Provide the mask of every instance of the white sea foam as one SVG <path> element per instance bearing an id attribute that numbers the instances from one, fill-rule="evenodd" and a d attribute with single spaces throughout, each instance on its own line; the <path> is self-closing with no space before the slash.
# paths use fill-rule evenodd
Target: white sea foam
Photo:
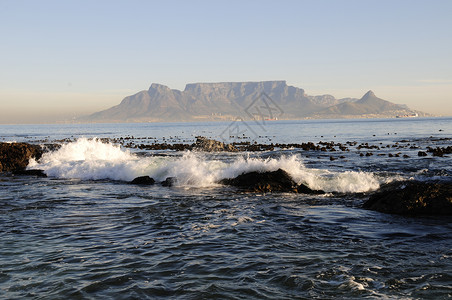
<path id="1" fill-rule="evenodd" d="M 343 172 L 334 172 L 327 170 L 306 168 L 300 156 L 296 155 L 284 156 L 276 158 L 252 158 L 246 155 L 237 157 L 230 162 L 226 162 L 207 158 L 205 154 L 198 152 L 184 152 L 182 156 L 175 157 L 171 156 L 140 157 L 116 145 L 103 143 L 98 140 L 91 140 L 82 138 L 74 142 L 63 145 L 59 150 L 44 154 L 39 162 L 31 161 L 29 167 L 43 169 L 48 176 L 62 178 L 77 178 L 89 180 L 107 179 L 129 181 L 138 176 L 148 175 L 156 180 L 163 180 L 168 177 L 177 177 L 179 185 L 184 186 L 205 187 L 214 185 L 222 178 L 232 178 L 246 172 L 257 171 L 273 171 L 280 168 L 286 171 L 299 183 L 304 183 L 313 189 L 320 189 L 329 192 L 363 192 L 379 188 L 381 179 L 371 173 L 347 171 Z"/>

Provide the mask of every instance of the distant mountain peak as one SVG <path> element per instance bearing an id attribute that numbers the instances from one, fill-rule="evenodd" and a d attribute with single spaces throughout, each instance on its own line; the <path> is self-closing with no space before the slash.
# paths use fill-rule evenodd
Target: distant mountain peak
<path id="1" fill-rule="evenodd" d="M 363 99 L 367 98 L 376 97 L 375 93 L 371 90 L 370 90 L 361 98 Z"/>

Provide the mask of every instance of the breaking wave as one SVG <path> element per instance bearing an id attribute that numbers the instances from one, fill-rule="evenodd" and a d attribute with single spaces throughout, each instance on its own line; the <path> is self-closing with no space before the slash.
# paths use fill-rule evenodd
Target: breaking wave
<path id="1" fill-rule="evenodd" d="M 219 180 L 226 178 L 232 178 L 246 172 L 259 171 L 274 171 L 280 168 L 288 172 L 296 182 L 306 184 L 313 189 L 319 189 L 329 192 L 364 192 L 377 189 L 385 179 L 380 178 L 373 173 L 349 171 L 337 172 L 321 169 L 314 169 L 306 168 L 300 156 L 296 155 L 283 156 L 276 158 L 256 158 L 250 157 L 245 154 L 234 157 L 231 161 L 226 161 L 208 158 L 205 153 L 185 151 L 181 156 L 162 156 L 140 157 L 116 145 L 104 143 L 96 139 L 81 138 L 75 142 L 65 144 L 57 151 L 45 153 L 38 162 L 33 160 L 29 163 L 29 168 L 42 169 L 50 177 L 73 179 L 95 180 L 108 179 L 112 180 L 129 181 L 136 177 L 146 175 L 161 181 L 168 177 L 177 177 L 179 186 L 202 187 L 215 186 Z"/>

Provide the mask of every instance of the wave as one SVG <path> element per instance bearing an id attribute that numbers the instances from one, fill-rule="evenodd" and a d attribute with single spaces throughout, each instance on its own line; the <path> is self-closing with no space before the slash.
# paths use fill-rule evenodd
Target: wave
<path id="1" fill-rule="evenodd" d="M 233 178 L 245 172 L 260 171 L 274 171 L 280 168 L 288 172 L 296 182 L 306 184 L 313 189 L 319 189 L 329 192 L 363 192 L 378 189 L 381 183 L 388 181 L 368 172 L 357 172 L 353 171 L 337 172 L 321 169 L 314 169 L 306 168 L 300 156 L 296 155 L 283 156 L 276 158 L 255 158 L 245 154 L 233 157 L 228 161 L 208 158 L 205 153 L 185 151 L 181 156 L 161 156 L 141 157 L 117 145 L 102 142 L 97 139 L 81 138 L 74 142 L 65 144 L 56 151 L 45 153 L 39 161 L 32 160 L 28 168 L 42 169 L 50 177 L 73 179 L 94 180 L 108 179 L 112 180 L 129 181 L 138 176 L 148 175 L 158 181 L 162 181 L 169 177 L 177 177 L 179 186 L 200 187 L 215 186 L 220 179 L 227 178 Z"/>

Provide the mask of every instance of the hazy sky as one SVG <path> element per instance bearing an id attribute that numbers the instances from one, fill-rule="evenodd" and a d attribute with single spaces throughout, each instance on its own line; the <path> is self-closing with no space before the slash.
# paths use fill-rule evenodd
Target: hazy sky
<path id="1" fill-rule="evenodd" d="M 204 82 L 286 80 L 288 84 L 302 88 L 310 95 L 331 94 L 336 97 L 360 97 L 370 89 L 380 98 L 435 114 L 452 115 L 452 0 L 387 0 L 237 1 L 91 1 L 0 0 L 0 123 L 51 122 L 90 113 L 119 104 L 124 97 L 146 89 L 154 82 L 163 84 L 176 89 L 183 89 L 186 83 Z"/>

